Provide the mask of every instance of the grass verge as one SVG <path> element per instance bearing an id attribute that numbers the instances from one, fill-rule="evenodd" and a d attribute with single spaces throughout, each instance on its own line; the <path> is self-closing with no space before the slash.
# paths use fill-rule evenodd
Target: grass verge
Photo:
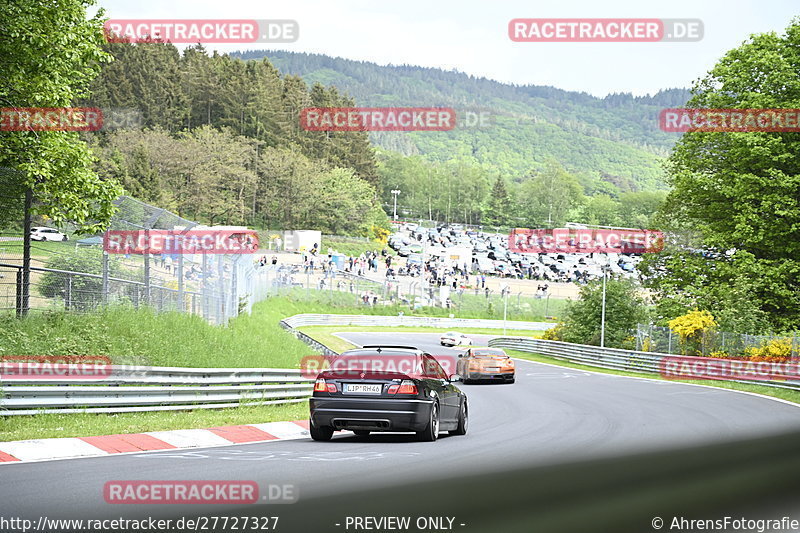
<path id="1" fill-rule="evenodd" d="M 759 385 L 717 380 L 681 380 L 665 379 L 658 373 L 632 372 L 606 369 L 567 361 L 539 354 L 534 354 L 512 350 L 506 350 L 509 354 L 522 359 L 551 364 L 559 366 L 600 373 L 633 377 L 656 379 L 671 382 L 703 385 L 732 390 L 755 393 L 776 398 L 794 403 L 800 404 L 800 391 L 776 388 Z"/>
<path id="2" fill-rule="evenodd" d="M 178 429 L 199 429 L 229 425 L 261 423 L 292 420 L 303 420 L 308 418 L 308 403 L 304 401 L 299 403 L 262 406 L 246 405 L 237 408 L 213 410 L 207 409 L 192 411 L 127 413 L 117 414 L 55 414 L 5 417 L 0 428 L 0 441 L 6 441 L 66 437 L 82 437 L 155 431 Z"/>

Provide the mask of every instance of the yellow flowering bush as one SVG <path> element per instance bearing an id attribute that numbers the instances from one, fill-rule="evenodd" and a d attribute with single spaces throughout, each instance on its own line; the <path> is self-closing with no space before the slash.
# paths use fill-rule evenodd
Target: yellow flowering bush
<path id="1" fill-rule="evenodd" d="M 784 362 L 790 360 L 792 353 L 792 340 L 787 338 L 775 339 L 759 347 L 752 346 L 745 349 L 745 354 L 750 361 Z"/>
<path id="2" fill-rule="evenodd" d="M 384 245 L 388 242 L 388 238 L 390 234 L 390 231 L 382 227 L 375 225 L 373 225 L 371 229 L 374 240 Z"/>
<path id="3" fill-rule="evenodd" d="M 642 346 L 641 351 L 645 352 L 649 352 L 652 351 L 652 342 L 650 338 L 651 337 L 645 337 L 642 342 Z"/>
<path id="4" fill-rule="evenodd" d="M 560 322 L 553 327 L 545 330 L 541 338 L 545 340 L 550 340 L 561 341 L 562 339 L 561 333 L 563 329 L 564 324 Z"/>
<path id="5" fill-rule="evenodd" d="M 682 353 L 687 355 L 691 352 L 699 354 L 703 352 L 702 347 L 705 333 L 715 328 L 717 324 L 712 314 L 708 311 L 694 310 L 686 314 L 678 317 L 672 320 L 668 323 L 669 328 L 679 336 L 682 348 Z"/>

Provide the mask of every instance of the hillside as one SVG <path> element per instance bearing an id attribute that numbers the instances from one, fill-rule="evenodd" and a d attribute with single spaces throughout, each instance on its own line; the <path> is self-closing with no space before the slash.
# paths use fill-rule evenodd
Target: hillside
<path id="1" fill-rule="evenodd" d="M 335 86 L 364 106 L 450 106 L 458 110 L 488 110 L 493 120 L 489 126 L 478 129 L 457 129 L 446 132 L 373 133 L 370 138 L 380 147 L 407 155 L 421 155 L 433 161 L 474 160 L 485 167 L 518 181 L 535 170 L 541 170 L 548 159 L 556 159 L 570 172 L 612 183 L 621 191 L 662 189 L 660 159 L 668 154 L 678 136 L 661 132 L 657 125 L 658 112 L 663 108 L 682 106 L 690 94 L 685 89 L 667 89 L 652 96 L 636 97 L 629 94 L 615 94 L 602 98 L 547 86 L 516 86 L 452 71 L 412 66 L 387 66 L 314 54 L 262 50 L 231 54 L 245 59 L 267 58 L 284 74 L 300 75 L 310 85 L 316 82 Z"/>

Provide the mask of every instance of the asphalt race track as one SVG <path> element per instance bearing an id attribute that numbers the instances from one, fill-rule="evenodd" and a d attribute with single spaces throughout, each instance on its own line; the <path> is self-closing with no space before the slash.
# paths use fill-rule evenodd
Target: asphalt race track
<path id="1" fill-rule="evenodd" d="M 263 485 L 293 485 L 299 493 L 299 499 L 400 484 L 407 481 L 446 478 L 463 474 L 621 455 L 746 438 L 800 429 L 800 407 L 766 398 L 712 388 L 593 373 L 518 360 L 516 384 L 459 385 L 468 393 L 470 405 L 470 432 L 461 438 L 442 435 L 436 443 L 417 443 L 411 434 L 379 434 L 364 438 L 342 435 L 327 443 L 299 440 L 201 449 L 114 455 L 105 457 L 3 465 L 0 470 L 0 516 L 83 518 L 176 515 L 175 506 L 108 505 L 103 498 L 103 485 L 109 480 L 253 480 Z M 340 336 L 356 344 L 413 344 L 434 354 L 457 353 L 439 346 L 437 334 L 344 333 Z M 195 506 L 184 514 L 214 514 L 219 507 Z M 282 505 L 273 505 L 266 512 L 280 515 Z M 486 336 L 473 336 L 477 344 L 485 344 Z M 344 530 L 331 524 L 331 531 Z"/>

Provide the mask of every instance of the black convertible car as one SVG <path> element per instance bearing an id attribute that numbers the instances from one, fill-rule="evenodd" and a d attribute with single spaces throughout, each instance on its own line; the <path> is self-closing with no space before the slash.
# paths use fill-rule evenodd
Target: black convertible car
<path id="1" fill-rule="evenodd" d="M 468 423 L 468 407 L 466 395 L 453 384 L 459 376 L 448 376 L 438 361 L 431 355 L 413 347 L 393 346 L 366 346 L 345 352 L 333 360 L 329 369 L 318 374 L 310 404 L 310 432 L 313 439 L 319 441 L 330 440 L 335 430 L 352 430 L 356 435 L 365 436 L 372 432 L 416 432 L 419 439 L 425 441 L 436 441 L 440 430 L 457 435 L 466 435 Z"/>

